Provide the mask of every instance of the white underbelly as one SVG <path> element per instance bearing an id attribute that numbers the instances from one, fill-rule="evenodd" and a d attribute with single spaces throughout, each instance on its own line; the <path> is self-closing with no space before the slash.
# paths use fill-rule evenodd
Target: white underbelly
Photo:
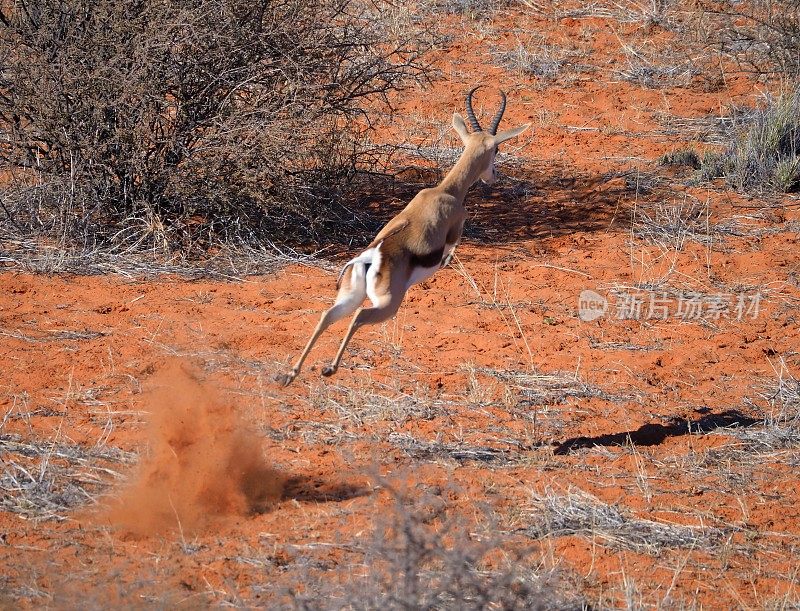
<path id="1" fill-rule="evenodd" d="M 431 277 L 434 273 L 440 269 L 441 263 L 431 267 L 415 267 L 412 271 L 409 279 L 406 285 L 406 289 L 413 285 L 424 281 Z"/>

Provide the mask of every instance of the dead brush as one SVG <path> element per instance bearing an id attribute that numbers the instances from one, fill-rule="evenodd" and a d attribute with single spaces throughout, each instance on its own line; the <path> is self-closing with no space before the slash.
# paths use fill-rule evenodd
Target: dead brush
<path id="1" fill-rule="evenodd" d="M 784 426 L 773 424 L 764 426 L 734 429 L 728 433 L 736 438 L 737 443 L 731 446 L 724 447 L 719 450 L 713 450 L 708 453 L 708 463 L 718 462 L 724 458 L 729 459 L 737 455 L 742 460 L 752 459 L 758 455 L 766 455 L 787 450 L 793 450 L 800 447 L 800 430 L 796 427 Z"/>
<path id="2" fill-rule="evenodd" d="M 426 460 L 451 459 L 459 462 L 474 461 L 503 465 L 513 464 L 514 460 L 514 454 L 519 452 L 518 447 L 504 449 L 486 446 L 473 446 L 462 443 L 446 443 L 439 441 L 432 441 L 422 440 L 407 434 L 394 432 L 389 435 L 388 440 L 391 444 L 399 448 L 405 453 L 416 460 Z"/>
<path id="3" fill-rule="evenodd" d="M 39 0 L 33 11 L 27 2 L 3 4 L 0 13 L 4 34 L 0 41 L 2 61 L 0 114 L 3 130 L 0 164 L 13 180 L 3 184 L 1 216 L 21 235 L 82 243 L 90 250 L 100 243 L 131 242 L 169 252 L 208 247 L 208 241 L 286 239 L 287 234 L 308 239 L 326 227 L 326 238 L 337 222 L 352 226 L 352 215 L 342 207 L 358 180 L 384 171 L 385 154 L 371 143 L 380 110 L 392 114 L 391 94 L 431 77 L 426 54 L 439 42 L 423 20 L 415 19 L 412 10 L 399 11 L 392 3 L 324 0 L 258 4 L 243 0 L 199 0 L 187 3 L 121 4 L 108 0 Z"/>
<path id="4" fill-rule="evenodd" d="M 776 409 L 771 416 L 772 421 L 779 421 L 794 425 L 800 425 L 800 381 L 789 373 L 783 361 L 781 365 L 777 378 L 762 396 Z"/>
<path id="5" fill-rule="evenodd" d="M 661 127 L 659 132 L 666 136 L 678 137 L 684 140 L 719 146 L 724 145 L 730 135 L 730 131 L 733 121 L 732 117 L 722 113 L 716 113 L 705 116 L 693 117 L 676 116 L 668 112 L 656 111 L 654 117 Z M 695 160 L 691 159 L 693 167 Z"/>
<path id="6" fill-rule="evenodd" d="M 609 393 L 602 389 L 587 383 L 580 379 L 575 372 L 556 372 L 548 374 L 533 372 L 506 371 L 483 368 L 476 368 L 477 372 L 500 379 L 513 388 L 527 405 L 549 405 L 563 403 L 570 399 L 580 399 L 597 398 L 612 402 L 623 402 L 636 399 L 635 395 L 621 395 Z"/>
<path id="7" fill-rule="evenodd" d="M 19 330 L 13 330 L 0 328 L 0 336 L 3 336 L 24 341 L 28 343 L 40 343 L 70 341 L 79 341 L 92 340 L 107 334 L 104 332 L 88 330 L 57 330 L 37 331 L 36 335 L 23 333 Z"/>
<path id="8" fill-rule="evenodd" d="M 444 402 L 428 398 L 425 391 L 419 387 L 418 392 L 410 393 L 385 387 L 383 392 L 376 392 L 375 385 L 366 383 L 351 387 L 330 384 L 321 386 L 314 396 L 314 401 L 326 412 L 334 411 L 340 419 L 349 421 L 359 426 L 381 422 L 389 422 L 399 427 L 409 420 L 429 420 L 446 412 L 447 406 Z"/>
<path id="9" fill-rule="evenodd" d="M 603 178 L 608 181 L 620 178 L 624 180 L 625 188 L 634 197 L 638 199 L 643 196 L 650 196 L 665 186 L 665 181 L 663 177 L 651 172 L 646 172 L 639 168 L 609 172 L 603 175 Z"/>
<path id="10" fill-rule="evenodd" d="M 782 358 L 775 369 L 776 378 L 761 383 L 756 396 L 745 400 L 746 404 L 763 418 L 763 422 L 760 426 L 730 431 L 741 443 L 730 451 L 752 454 L 766 454 L 800 447 L 800 381 L 789 372 L 785 362 Z"/>
<path id="11" fill-rule="evenodd" d="M 27 519 L 50 520 L 65 520 L 69 511 L 87 504 L 94 504 L 97 496 L 107 487 L 109 480 L 120 480 L 124 477 L 110 466 L 114 464 L 131 465 L 135 460 L 135 455 L 116 448 L 105 446 L 93 448 L 87 448 L 79 445 L 35 440 L 24 441 L 18 435 L 2 434 L 0 438 L 0 456 L 3 467 L 0 473 L 0 506 L 3 510 L 18 514 Z"/>
<path id="12" fill-rule="evenodd" d="M 459 15 L 473 20 L 478 19 L 484 19 L 489 17 L 500 9 L 511 3 L 506 0 L 434 0 L 430 4 L 430 8 L 437 12 L 448 14 Z"/>
<path id="13" fill-rule="evenodd" d="M 475 519 L 455 515 L 446 504 L 448 490 L 441 490 L 420 498 L 416 493 L 412 496 L 399 492 L 384 481 L 380 486 L 393 496 L 394 505 L 380 513 L 372 538 L 362 545 L 363 559 L 355 568 L 350 564 L 338 578 L 328 570 L 312 580 L 308 575 L 301 589 L 289 593 L 295 608 L 306 610 L 361 610 L 384 609 L 394 611 L 414 609 L 471 610 L 497 609 L 542 611 L 552 609 L 565 611 L 586 609 L 586 603 L 574 593 L 576 589 L 563 571 L 550 568 L 523 547 L 524 541 L 515 540 L 493 527 L 491 516 L 482 515 Z"/>
<path id="14" fill-rule="evenodd" d="M 776 366 L 772 365 L 775 372 L 775 378 L 762 383 L 756 397 L 745 401 L 764 415 L 765 422 L 769 425 L 785 425 L 795 427 L 800 427 L 800 381 L 790 373 L 785 361 L 782 357 Z"/>
<path id="15" fill-rule="evenodd" d="M 0 266 L 8 266 L 38 274 L 71 273 L 85 275 L 115 274 L 127 278 L 151 278 L 170 274 L 189 280 L 213 278 L 223 281 L 240 280 L 249 275 L 274 273 L 286 265 L 293 264 L 333 269 L 332 264 L 319 257 L 317 253 L 301 253 L 287 246 L 281 246 L 265 240 L 248 241 L 233 237 L 213 244 L 213 254 L 205 250 L 164 251 L 143 246 L 139 239 L 123 242 L 114 237 L 114 244 L 82 244 L 64 238 L 50 244 L 0 226 Z"/>
<path id="16" fill-rule="evenodd" d="M 682 251 L 689 239 L 704 244 L 711 242 L 709 223 L 709 213 L 708 205 L 687 194 L 683 198 L 642 203 L 631 210 L 631 231 L 634 236 L 657 246 L 663 253 Z"/>
<path id="17" fill-rule="evenodd" d="M 270 428 L 263 429 L 263 433 L 272 440 L 278 442 L 284 442 L 288 440 L 299 440 L 304 444 L 309 446 L 316 445 L 330 445 L 343 447 L 366 438 L 371 438 L 367 435 L 353 432 L 342 425 L 337 423 L 295 420 L 291 425 L 280 429 Z"/>
<path id="18" fill-rule="evenodd" d="M 800 221 L 791 221 L 777 222 L 766 220 L 758 214 L 753 214 L 749 215 L 736 215 L 721 221 L 712 225 L 712 229 L 715 233 L 739 237 L 758 237 L 773 235 L 790 232 L 800 233 Z"/>
<path id="19" fill-rule="evenodd" d="M 708 47 L 714 49 L 736 69 L 742 72 L 786 82 L 796 81 L 800 73 L 800 5 L 797 0 L 741 0 L 729 3 L 708 2 L 704 0 L 698 3 L 702 11 L 697 15 L 692 28 L 692 35 Z"/>
<path id="20" fill-rule="evenodd" d="M 595 338 L 589 338 L 590 346 L 594 349 L 604 350 L 643 351 L 663 350 L 663 345 L 659 342 L 652 345 L 642 345 L 629 342 L 601 341 Z"/>
<path id="21" fill-rule="evenodd" d="M 577 61 L 581 56 L 580 52 L 553 45 L 537 37 L 532 37 L 526 41 L 517 39 L 516 44 L 507 49 L 495 50 L 492 54 L 496 63 L 506 69 L 525 77 L 535 77 L 540 86 L 549 84 L 558 80 L 563 87 L 566 73 L 571 72 L 582 72 L 593 71 L 593 66 L 582 64 Z"/>
<path id="22" fill-rule="evenodd" d="M 671 25 L 673 17 L 674 0 L 627 0 L 623 1 L 615 0 L 596 0 L 589 2 L 574 3 L 557 1 L 548 3 L 541 3 L 528 0 L 523 0 L 524 4 L 535 12 L 540 13 L 555 20 L 559 20 L 566 17 L 575 18 L 596 18 L 614 20 L 624 23 L 641 23 L 666 27 Z"/>
<path id="23" fill-rule="evenodd" d="M 647 46 L 636 47 L 624 43 L 622 47 L 628 66 L 618 71 L 618 77 L 625 81 L 633 83 L 649 89 L 684 86 L 690 84 L 693 78 L 702 72 L 691 61 L 683 58 L 667 57 L 664 51 Z"/>
<path id="24" fill-rule="evenodd" d="M 630 550 L 658 556 L 664 549 L 685 548 L 711 550 L 725 542 L 728 533 L 719 528 L 686 526 L 630 517 L 618 507 L 606 504 L 595 497 L 581 490 L 572 488 L 563 495 L 548 488 L 541 494 L 532 492 L 531 505 L 528 511 L 532 523 L 527 529 L 527 533 L 535 539 L 576 535 L 598 541 L 613 548 Z"/>

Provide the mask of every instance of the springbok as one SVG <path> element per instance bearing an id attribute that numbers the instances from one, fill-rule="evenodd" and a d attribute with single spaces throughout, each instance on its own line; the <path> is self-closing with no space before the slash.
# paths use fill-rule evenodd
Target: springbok
<path id="1" fill-rule="evenodd" d="M 473 133 L 468 132 L 465 122 L 460 114 L 454 112 L 452 125 L 465 146 L 461 156 L 439 185 L 421 190 L 401 212 L 388 222 L 364 251 L 346 264 L 340 272 L 337 282 L 338 293 L 334 305 L 323 314 L 291 372 L 277 375 L 275 380 L 287 386 L 297 377 L 308 354 L 321 334 L 333 323 L 356 312 L 333 361 L 322 369 L 322 375 L 331 376 L 336 372 L 349 341 L 359 327 L 388 320 L 396 313 L 407 291 L 412 285 L 422 282 L 449 263 L 461 238 L 466 214 L 464 200 L 469 188 L 480 179 L 488 185 L 496 181 L 495 158 L 500 144 L 519 135 L 530 127 L 529 123 L 513 129 L 496 133 L 506 107 L 506 94 L 501 91 L 501 104 L 487 131 L 482 129 L 472 109 L 472 96 L 479 87 L 475 87 L 466 95 L 466 112 Z M 360 307 L 367 296 L 373 307 Z"/>

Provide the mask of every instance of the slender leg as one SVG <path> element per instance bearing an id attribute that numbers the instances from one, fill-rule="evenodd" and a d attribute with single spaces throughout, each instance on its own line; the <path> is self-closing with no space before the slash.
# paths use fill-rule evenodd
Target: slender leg
<path id="1" fill-rule="evenodd" d="M 441 268 L 447 267 L 450 263 L 457 247 L 459 243 L 458 241 L 454 244 L 450 245 L 446 243 L 446 249 L 448 249 L 447 253 L 441 264 Z"/>
<path id="2" fill-rule="evenodd" d="M 449 265 L 451 261 L 456 249 L 460 243 L 463 231 L 463 220 L 453 228 L 448 234 L 446 238 L 446 243 L 445 247 L 447 254 L 440 267 L 443 268 Z"/>
<path id="3" fill-rule="evenodd" d="M 376 324 L 389 319 L 396 313 L 403 298 L 399 299 L 391 299 L 384 305 L 376 307 L 364 308 L 359 309 L 353 318 L 346 334 L 334 359 L 331 364 L 322 369 L 322 375 L 327 377 L 333 375 L 337 370 L 345 350 L 351 338 L 357 329 L 363 325 Z"/>
<path id="4" fill-rule="evenodd" d="M 297 361 L 289 373 L 275 375 L 275 380 L 284 386 L 288 386 L 298 375 L 307 356 L 319 337 L 330 325 L 354 312 L 359 307 L 366 297 L 365 280 L 365 271 L 363 263 L 351 266 L 350 278 L 346 280 L 339 292 L 336 303 L 324 313 Z"/>

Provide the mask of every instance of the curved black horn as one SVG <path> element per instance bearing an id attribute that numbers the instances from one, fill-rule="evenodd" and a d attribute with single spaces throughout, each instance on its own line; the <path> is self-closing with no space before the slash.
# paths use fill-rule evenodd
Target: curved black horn
<path id="1" fill-rule="evenodd" d="M 500 93 L 502 99 L 501 104 L 499 109 L 493 118 L 490 126 L 488 131 L 492 135 L 496 135 L 498 128 L 506 108 L 506 96 L 505 92 L 501 90 Z"/>
<path id="2" fill-rule="evenodd" d="M 474 113 L 472 106 L 472 97 L 474 93 L 480 86 L 476 86 L 469 91 L 466 97 L 466 109 L 467 117 L 474 132 L 479 132 L 483 131 Z"/>

